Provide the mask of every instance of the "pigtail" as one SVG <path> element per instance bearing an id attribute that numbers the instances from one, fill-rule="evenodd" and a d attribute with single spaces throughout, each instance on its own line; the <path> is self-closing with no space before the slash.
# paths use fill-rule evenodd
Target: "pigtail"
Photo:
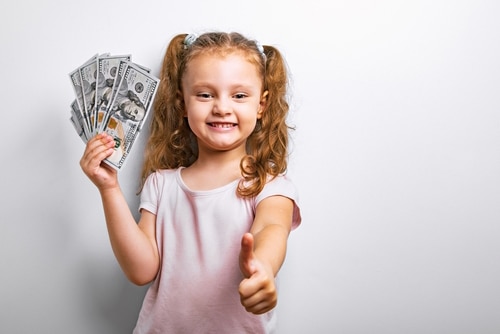
<path id="1" fill-rule="evenodd" d="M 265 144 L 269 145 L 269 149 L 270 175 L 276 176 L 285 172 L 287 168 L 288 148 L 288 136 L 290 127 L 287 123 L 287 118 L 289 109 L 289 105 L 287 99 L 288 82 L 287 67 L 284 59 L 279 51 L 275 48 L 271 46 L 266 46 L 265 51 L 267 59 L 265 77 L 265 89 L 268 93 L 266 103 L 266 108 L 261 120 L 265 135 L 263 139 Z"/>
<path id="2" fill-rule="evenodd" d="M 248 154 L 242 161 L 240 166 L 244 176 L 244 181 L 240 185 L 238 192 L 241 196 L 254 196 L 260 192 L 268 181 L 287 171 L 288 147 L 288 132 L 291 127 L 286 123 L 289 106 L 287 99 L 288 78 L 286 64 L 281 54 L 275 47 L 265 45 L 264 50 L 264 58 L 266 62 L 264 74 L 264 92 L 268 92 L 265 98 L 265 110 L 261 118 L 257 122 L 254 132 L 248 139 Z"/>
<path id="3" fill-rule="evenodd" d="M 182 95 L 179 90 L 180 84 L 180 67 L 183 66 L 185 50 L 183 42 L 186 35 L 181 34 L 174 37 L 169 44 L 167 48 L 160 72 L 160 84 L 155 102 L 149 137 L 145 150 L 145 156 L 141 178 L 141 189 L 148 175 L 160 169 L 171 169 L 190 165 L 195 159 L 195 154 L 192 149 L 191 140 L 192 136 L 186 121 L 183 116 L 184 111 Z"/>

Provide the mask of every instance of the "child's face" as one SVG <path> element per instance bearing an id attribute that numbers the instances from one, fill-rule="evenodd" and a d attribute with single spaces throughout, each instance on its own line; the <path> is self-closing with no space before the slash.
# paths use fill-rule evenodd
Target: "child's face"
<path id="1" fill-rule="evenodd" d="M 255 65 L 250 62 L 239 53 L 233 53 L 223 57 L 214 54 L 200 55 L 190 61 L 182 80 L 182 87 L 186 110 L 186 116 L 191 129 L 198 139 L 199 150 L 206 149 L 219 151 L 236 150 L 245 151 L 246 140 L 253 131 L 257 121 L 263 112 L 262 91 L 262 80 Z"/>

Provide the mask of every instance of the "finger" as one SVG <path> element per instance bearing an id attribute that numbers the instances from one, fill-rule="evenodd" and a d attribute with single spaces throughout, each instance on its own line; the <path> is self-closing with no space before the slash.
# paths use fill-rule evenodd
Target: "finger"
<path id="1" fill-rule="evenodd" d="M 253 262 L 253 273 L 248 277 L 242 280 L 239 286 L 239 291 L 241 299 L 248 299 L 254 296 L 262 297 L 263 296 L 271 296 L 274 292 L 274 285 L 273 279 L 268 276 L 259 261 L 255 260 Z"/>
<path id="2" fill-rule="evenodd" d="M 245 306 L 245 310 L 248 312 L 255 314 L 263 314 L 270 311 L 271 310 L 276 307 L 277 303 L 278 302 L 274 302 L 272 303 L 265 301 L 263 301 L 256 304 L 248 306 Z"/>
<path id="3" fill-rule="evenodd" d="M 266 287 L 262 287 L 256 291 L 252 292 L 249 291 L 255 288 L 248 286 L 251 279 L 245 279 L 240 286 L 240 298 L 241 304 L 245 307 L 246 311 L 251 313 L 258 314 L 264 313 L 274 308 L 277 304 L 277 294 L 275 289 L 270 286 Z"/>
<path id="4" fill-rule="evenodd" d="M 100 165 L 102 161 L 111 155 L 114 151 L 114 141 L 112 137 L 107 135 L 98 135 L 91 139 L 88 143 L 80 162 L 81 167 L 85 170 L 88 169 L 95 169 Z"/>
<path id="5" fill-rule="evenodd" d="M 112 145 L 114 145 L 114 141 L 113 137 L 108 135 L 104 133 L 101 133 L 92 138 L 87 145 L 86 150 L 89 153 L 103 146 L 109 147 Z"/>
<path id="6" fill-rule="evenodd" d="M 108 135 L 104 134 L 99 134 L 93 138 L 88 142 L 85 150 L 83 156 L 83 158 L 88 160 L 90 158 L 103 152 L 108 150 L 114 146 L 114 141 L 112 137 Z"/>
<path id="7" fill-rule="evenodd" d="M 242 238 L 241 244 L 240 259 L 240 268 L 244 277 L 248 278 L 254 274 L 256 270 L 255 266 L 254 243 L 254 239 L 252 233 L 245 233 Z"/>

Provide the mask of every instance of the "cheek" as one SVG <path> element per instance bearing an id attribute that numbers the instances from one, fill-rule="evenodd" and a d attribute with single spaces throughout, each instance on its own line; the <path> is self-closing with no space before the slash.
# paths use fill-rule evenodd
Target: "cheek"
<path id="1" fill-rule="evenodd" d="M 185 110 L 184 113 L 184 120 L 185 122 L 189 127 L 192 131 L 196 132 L 197 127 L 199 128 L 201 123 L 205 124 L 204 123 L 204 119 L 200 118 L 199 114 L 189 111 Z"/>
<path id="2" fill-rule="evenodd" d="M 184 108 L 182 108 L 183 112 L 183 116 L 189 118 L 193 120 L 203 121 L 204 122 L 206 118 L 212 112 L 212 107 L 210 103 L 204 103 L 196 101 L 190 100 L 192 101 L 186 100 L 184 103 Z"/>
<path id="3" fill-rule="evenodd" d="M 195 113 L 198 109 L 195 101 L 191 101 L 188 99 L 179 99 L 178 101 L 180 108 L 183 112 L 183 117 L 189 117 L 187 118 L 195 117 Z"/>

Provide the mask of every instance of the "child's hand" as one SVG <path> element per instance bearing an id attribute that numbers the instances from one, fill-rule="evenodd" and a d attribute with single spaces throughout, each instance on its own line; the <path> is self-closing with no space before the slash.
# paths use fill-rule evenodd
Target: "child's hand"
<path id="1" fill-rule="evenodd" d="M 241 303 L 247 311 L 256 314 L 262 314 L 268 312 L 276 306 L 277 302 L 277 294 L 274 276 L 270 268 L 266 269 L 263 263 L 258 260 L 254 252 L 254 239 L 252 234 L 246 233 L 242 238 L 240 255 L 239 259 L 240 269 L 245 278 L 240 284 L 239 291 Z"/>
<path id="2" fill-rule="evenodd" d="M 105 159 L 111 155 L 114 151 L 114 147 L 115 143 L 112 137 L 105 133 L 101 133 L 89 140 L 83 155 L 80 161 L 80 165 L 83 171 L 96 186 L 100 190 L 116 187 L 118 186 L 117 175 L 116 170 L 102 162 Z"/>

